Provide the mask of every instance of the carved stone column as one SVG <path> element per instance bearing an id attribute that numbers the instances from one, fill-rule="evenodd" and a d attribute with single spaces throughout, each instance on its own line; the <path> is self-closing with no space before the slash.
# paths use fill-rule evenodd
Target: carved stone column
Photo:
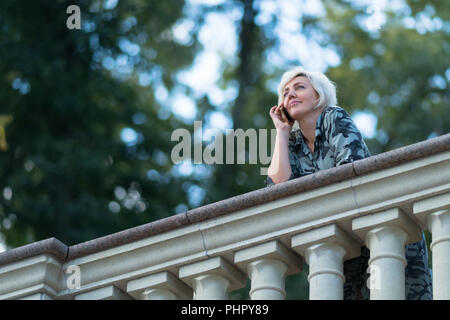
<path id="1" fill-rule="evenodd" d="M 239 270 L 221 257 L 212 258 L 181 267 L 179 271 L 179 278 L 192 287 L 194 291 L 193 300 L 224 300 L 228 299 L 228 292 L 245 286 L 246 276 Z"/>
<path id="2" fill-rule="evenodd" d="M 188 299 L 192 299 L 192 290 L 187 285 L 177 278 L 170 272 L 165 271 L 129 281 L 127 282 L 127 293 L 136 299 L 141 300 L 165 300 Z"/>
<path id="3" fill-rule="evenodd" d="M 373 229 L 366 234 L 366 244 L 370 251 L 369 265 L 371 277 L 376 277 L 371 283 L 375 286 L 370 288 L 370 296 L 371 300 L 405 300 L 405 269 L 406 265 L 405 250 L 405 245 L 407 238 L 407 233 L 400 228 L 387 226 Z"/>
<path id="4" fill-rule="evenodd" d="M 433 287 L 433 300 L 450 300 L 450 193 L 448 193 L 414 203 L 414 212 L 427 226 L 432 235 L 432 242 L 430 246 L 432 253 Z"/>
<path id="5" fill-rule="evenodd" d="M 288 249 L 278 241 L 276 240 L 241 250 L 235 253 L 235 263 L 243 269 L 247 271 L 251 281 L 251 285 L 250 296 L 252 300 L 280 300 L 284 299 L 286 294 L 285 289 L 285 277 L 289 274 L 300 272 L 303 261 L 300 257 Z"/>
<path id="6" fill-rule="evenodd" d="M 304 256 L 310 268 L 308 279 L 310 286 L 309 300 L 343 300 L 343 285 L 345 281 L 343 270 L 343 261 L 356 257 L 360 255 L 360 245 L 340 228 L 335 224 L 330 225 L 298 234 L 292 237 L 292 248 Z"/>
<path id="7" fill-rule="evenodd" d="M 369 267 L 370 273 L 370 300 L 405 300 L 405 269 L 406 265 L 405 248 L 405 244 L 421 241 L 421 229 L 404 213 L 398 208 L 394 208 L 380 212 L 360 217 L 353 219 L 352 224 L 353 230 L 360 238 L 365 240 L 366 244 L 370 251 Z"/>

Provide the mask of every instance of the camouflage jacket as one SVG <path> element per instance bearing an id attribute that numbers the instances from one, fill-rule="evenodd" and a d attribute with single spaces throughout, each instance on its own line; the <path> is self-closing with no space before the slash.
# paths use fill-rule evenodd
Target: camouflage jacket
<path id="1" fill-rule="evenodd" d="M 346 111 L 338 106 L 330 106 L 325 108 L 318 118 L 315 131 L 314 153 L 311 152 L 304 139 L 300 129 L 291 131 L 288 145 L 289 157 L 292 173 L 289 180 L 358 160 L 369 157 L 370 153 L 358 129 Z M 432 298 L 432 289 L 431 272 L 428 265 L 428 254 L 424 236 L 420 242 L 408 244 L 405 249 L 407 264 L 405 271 L 405 278 L 406 298 L 410 300 L 423 299 L 427 300 Z M 346 280 L 344 287 L 344 299 L 369 299 L 371 293 L 367 287 L 367 280 L 369 276 L 367 271 L 370 254 L 366 247 L 362 247 L 361 256 L 344 262 L 344 273 Z M 267 186 L 275 185 L 268 176 L 265 182 Z"/>
<path id="2" fill-rule="evenodd" d="M 364 142 L 358 129 L 350 117 L 345 110 L 337 106 L 333 107 L 329 106 L 319 116 L 316 124 L 314 148 L 314 154 L 312 154 L 304 139 L 300 129 L 291 132 L 289 140 L 289 157 L 292 173 L 290 179 L 296 178 L 334 167 L 370 156 L 369 150 Z M 268 177 L 266 183 L 268 185 L 273 185 L 272 180 Z"/>

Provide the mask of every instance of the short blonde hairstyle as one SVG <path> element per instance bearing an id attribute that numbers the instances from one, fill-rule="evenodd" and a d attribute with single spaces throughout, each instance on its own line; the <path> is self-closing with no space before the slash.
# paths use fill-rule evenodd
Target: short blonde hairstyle
<path id="1" fill-rule="evenodd" d="M 303 67 L 295 67 L 287 71 L 283 74 L 282 78 L 278 87 L 278 105 L 282 104 L 283 98 L 284 88 L 287 83 L 293 79 L 298 76 L 304 76 L 308 78 L 312 86 L 319 96 L 318 102 L 315 108 L 324 108 L 328 106 L 332 106 L 337 105 L 336 90 L 334 83 L 327 78 L 323 73 L 319 72 L 307 71 Z"/>

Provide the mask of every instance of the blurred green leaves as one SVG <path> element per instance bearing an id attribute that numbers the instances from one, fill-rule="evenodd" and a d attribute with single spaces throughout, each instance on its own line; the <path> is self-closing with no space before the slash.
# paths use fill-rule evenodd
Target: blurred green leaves
<path id="1" fill-rule="evenodd" d="M 11 247 L 54 236 L 67 244 L 73 244 L 152 221 L 199 206 L 264 187 L 259 165 L 214 165 L 174 166 L 170 159 L 171 149 L 176 143 L 169 140 L 174 129 L 184 128 L 192 132 L 192 121 L 200 120 L 209 125 L 213 114 L 224 113 L 235 129 L 273 129 L 267 110 L 277 102 L 275 90 L 282 73 L 292 65 L 321 65 L 328 60 L 329 66 L 323 70 L 336 83 L 339 104 L 352 114 L 363 111 L 378 117 L 375 138 L 366 138 L 372 155 L 450 132 L 448 84 L 450 80 L 449 45 L 449 1 L 399 1 L 382 8 L 383 19 L 376 23 L 367 24 L 377 11 L 365 3 L 354 1 L 312 1 L 272 2 L 264 0 L 234 0 L 209 4 L 178 0 L 76 1 L 81 10 L 82 30 L 68 30 L 66 9 L 72 1 L 5 1 L 0 2 L 0 114 L 12 117 L 12 121 L 2 124 L 8 146 L 0 154 L 0 232 Z M 200 33 L 209 14 L 231 15 L 237 42 L 229 45 L 236 48 L 235 56 L 219 53 L 217 88 L 231 93 L 228 101 L 217 103 L 205 92 L 200 94 L 178 77 L 181 71 L 188 73 L 201 52 Z M 173 113 L 174 99 L 179 93 L 195 101 L 196 111 L 195 119 L 184 119 Z M 296 21 L 288 21 L 286 4 L 301 9 Z M 281 27 L 290 29 L 290 37 L 280 36 Z M 298 55 L 287 51 L 300 43 Z M 330 52 L 334 55 L 323 59 L 317 52 Z M 311 10 L 312 3 L 323 9 Z"/>
<path id="2" fill-rule="evenodd" d="M 0 86 L 1 113 L 10 115 L 15 119 L 5 126 L 9 148 L 0 155 L 0 188 L 11 190 L 12 195 L 7 198 L 1 196 L 0 209 L 1 232 L 10 247 L 53 236 L 70 245 L 162 218 L 175 213 L 175 208 L 181 203 L 189 203 L 186 194 L 182 189 L 182 182 L 191 178 L 172 175 L 172 163 L 159 155 L 170 154 L 170 132 L 183 125 L 173 115 L 164 121 L 158 118 L 160 106 L 154 94 L 156 86 L 163 86 L 169 90 L 174 86 L 173 76 L 177 70 L 191 63 L 197 49 L 195 42 L 190 46 L 179 45 L 170 34 L 170 30 L 182 13 L 184 1 L 118 1 L 114 7 L 108 7 L 104 1 L 78 1 L 82 16 L 82 30 L 68 30 L 66 25 L 68 1 L 43 1 L 29 2 L 3 1 L 0 5 Z M 120 136 L 126 127 L 135 132 L 138 139 L 128 144 Z M 152 82 L 144 86 L 139 84 L 139 73 L 153 73 Z M 157 172 L 157 180 L 150 180 L 147 175 L 150 170 Z"/>

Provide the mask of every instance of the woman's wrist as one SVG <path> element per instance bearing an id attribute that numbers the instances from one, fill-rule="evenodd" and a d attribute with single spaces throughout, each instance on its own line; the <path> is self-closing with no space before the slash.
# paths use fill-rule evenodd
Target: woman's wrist
<path id="1" fill-rule="evenodd" d="M 277 135 L 279 135 L 283 137 L 288 139 L 290 134 L 290 128 L 284 128 L 282 129 L 278 128 L 276 129 Z"/>

